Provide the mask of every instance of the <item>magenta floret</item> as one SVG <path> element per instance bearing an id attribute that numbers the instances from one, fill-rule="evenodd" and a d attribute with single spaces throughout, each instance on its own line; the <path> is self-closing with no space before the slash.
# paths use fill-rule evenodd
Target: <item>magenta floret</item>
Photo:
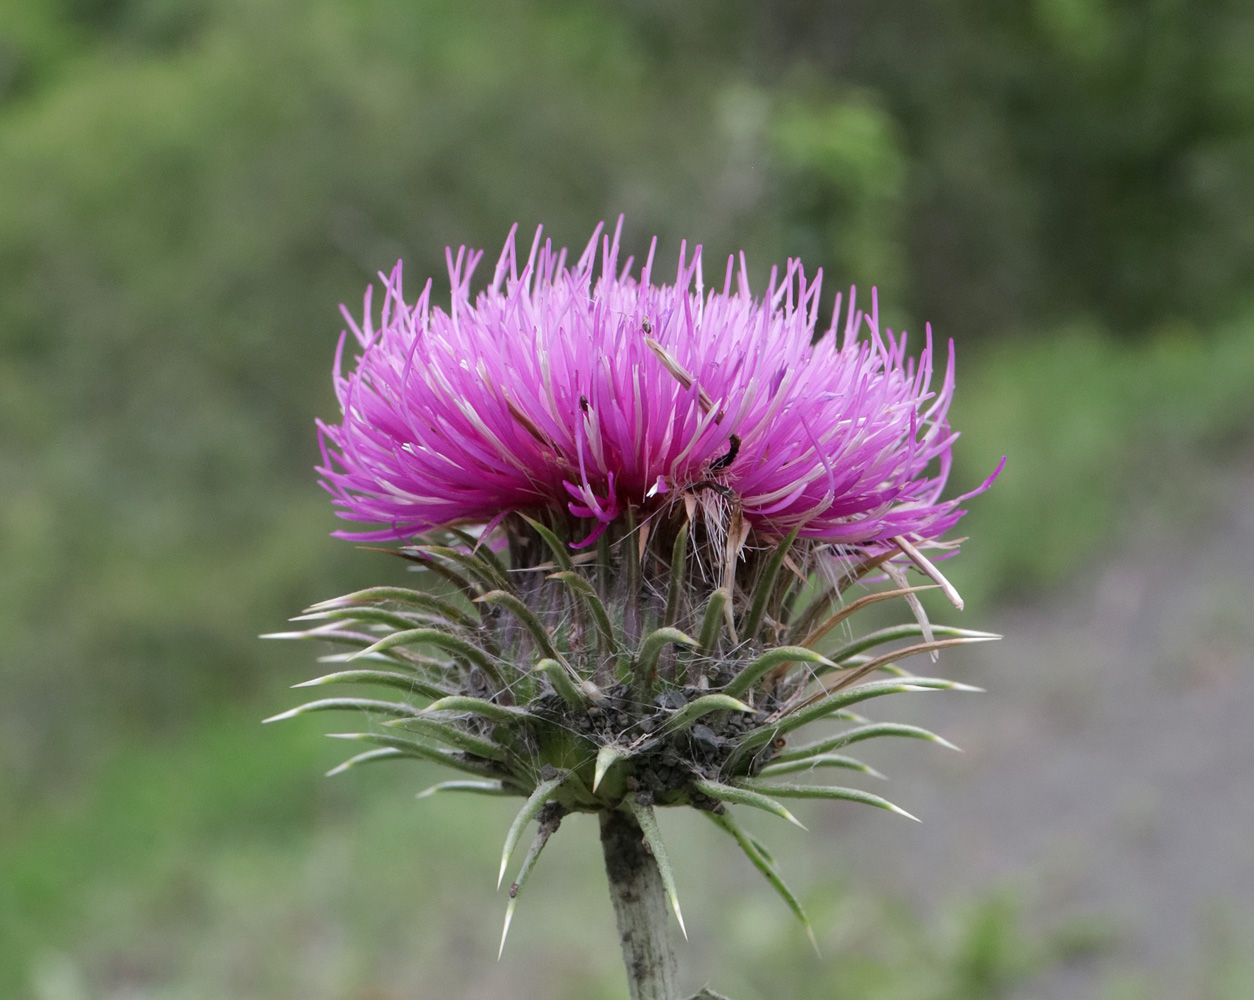
<path id="1" fill-rule="evenodd" d="M 828 332 L 815 342 L 821 272 L 809 283 L 798 260 L 788 261 L 781 281 L 774 270 L 764 299 L 750 293 L 744 262 L 729 259 L 722 289 L 703 289 L 700 246 L 689 260 L 683 245 L 674 285 L 652 284 L 655 241 L 638 279 L 618 256 L 621 222 L 611 238 L 599 228 L 574 266 L 537 233 L 525 262 L 518 259 L 512 230 L 488 288 L 472 299 L 469 282 L 483 252 L 447 253 L 452 293 L 449 311 L 432 305 L 430 280 L 412 307 L 403 300 L 400 262 L 385 281 L 380 325 L 373 325 L 369 289 L 360 326 L 344 311 L 360 349 L 351 372 L 344 373 L 342 336 L 333 377 L 344 420 L 338 425 L 320 424 L 324 481 L 343 517 L 384 527 L 344 537 L 396 540 L 447 524 L 494 523 L 511 511 L 562 510 L 590 522 L 592 540 L 628 506 L 653 508 L 695 489 L 716 488 L 739 502 L 745 519 L 757 529 L 782 535 L 800 524 L 803 537 L 870 546 L 901 535 L 923 542 L 938 539 L 962 517 L 961 498 L 942 500 L 955 435 L 946 420 L 954 386 L 952 341 L 937 390 L 931 330 L 917 359 L 907 355 L 907 336 L 880 329 L 875 292 L 869 315 L 857 309 L 852 292 L 842 327 L 839 296 Z"/>

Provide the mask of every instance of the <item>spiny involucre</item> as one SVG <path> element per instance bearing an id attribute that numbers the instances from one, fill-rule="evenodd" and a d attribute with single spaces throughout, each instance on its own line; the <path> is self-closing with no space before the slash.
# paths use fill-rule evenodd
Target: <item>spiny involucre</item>
<path id="1" fill-rule="evenodd" d="M 375 527 L 346 537 L 408 542 L 395 551 L 425 573 L 421 588 L 379 587 L 318 604 L 300 619 L 322 623 L 287 636 L 338 642 L 352 651 L 324 658 L 343 667 L 309 685 L 372 684 L 401 690 L 405 700 L 325 697 L 275 718 L 328 709 L 362 709 L 383 725 L 343 736 L 371 746 L 344 766 L 392 758 L 434 759 L 469 776 L 435 788 L 520 796 L 527 799 L 507 838 L 500 874 L 531 819 L 539 830 L 515 883 L 520 884 L 565 813 L 624 811 L 640 824 L 674 903 L 674 888 L 652 807 L 693 805 L 729 832 L 804 921 L 767 852 L 735 823 L 726 805 L 745 805 L 793 820 L 781 797 L 844 799 L 902 811 L 865 790 L 793 781 L 826 766 L 876 774 L 841 749 L 876 736 L 905 736 L 945 742 L 922 728 L 866 721 L 851 707 L 886 693 L 965 688 L 951 681 L 908 674 L 896 663 L 907 656 L 995 636 L 929 624 L 904 571 L 916 567 L 961 604 L 923 549 L 954 547 L 941 539 L 962 516 L 961 497 L 942 500 L 955 436 L 946 419 L 954 385 L 952 343 L 943 374 L 935 370 L 930 330 L 918 358 L 907 353 L 907 338 L 879 327 L 875 295 L 869 315 L 837 300 L 830 330 L 815 338 L 821 275 L 809 283 L 796 260 L 755 300 L 742 261 L 729 260 L 721 290 L 704 290 L 700 254 L 681 251 L 674 285 L 652 284 L 654 243 L 639 274 L 600 227 L 573 266 L 537 234 L 524 261 L 510 235 L 487 289 L 472 297 L 470 280 L 482 253 L 447 255 L 453 297 L 447 311 L 433 305 L 430 281 L 412 306 L 404 301 L 400 265 L 384 279 L 385 300 L 376 326 L 368 291 L 361 323 L 346 315 L 359 352 L 346 372 L 342 336 L 333 374 L 343 421 L 321 426 L 323 481 L 343 516 Z M 847 622 L 862 607 L 895 596 L 910 602 L 911 621 L 854 638 Z M 791 734 L 806 723 L 836 719 L 848 725 L 801 746 Z M 854 598 L 849 587 L 868 580 L 887 583 Z"/>

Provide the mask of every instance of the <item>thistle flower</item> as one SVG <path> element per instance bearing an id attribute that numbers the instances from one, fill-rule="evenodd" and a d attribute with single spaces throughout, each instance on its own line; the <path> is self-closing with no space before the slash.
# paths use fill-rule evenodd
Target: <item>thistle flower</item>
<path id="1" fill-rule="evenodd" d="M 619 234 L 599 240 L 599 229 L 573 268 L 537 234 L 521 270 L 512 231 L 487 289 L 472 301 L 470 284 L 482 253 L 448 255 L 452 297 L 448 312 L 432 305 L 429 281 L 413 306 L 404 303 L 400 263 L 385 281 L 381 326 L 373 327 L 369 290 L 361 325 L 344 313 L 362 352 L 352 373 L 343 373 L 343 339 L 336 360 L 335 385 L 344 416 L 341 425 L 320 425 L 325 483 L 345 517 L 387 526 L 355 537 L 392 540 L 451 523 L 496 523 L 511 512 L 560 509 L 595 523 L 590 541 L 633 505 L 645 517 L 703 482 L 735 496 L 745 521 L 759 530 L 843 543 L 883 543 L 897 535 L 936 540 L 958 522 L 960 500 L 941 501 L 954 436 L 945 420 L 953 389 L 953 344 L 941 384 L 935 393 L 931 334 L 917 362 L 906 353 L 906 337 L 880 331 L 875 296 L 869 316 L 857 310 L 852 294 L 839 337 L 840 298 L 828 334 L 815 339 L 821 277 L 809 284 L 798 261 L 790 261 L 781 281 L 774 271 L 764 300 L 752 298 L 744 265 L 729 258 L 722 291 L 703 293 L 701 250 L 681 251 L 675 285 L 651 285 L 655 240 L 638 281 L 631 276 L 631 260 L 619 263 Z"/>
<path id="2" fill-rule="evenodd" d="M 385 280 L 381 321 L 374 326 L 369 291 L 360 325 L 345 314 L 360 351 L 346 373 L 342 335 L 333 374 L 343 421 L 320 426 L 323 481 L 343 517 L 375 527 L 346 537 L 402 541 L 395 552 L 426 573 L 421 588 L 377 587 L 316 605 L 298 620 L 321 623 L 287 636 L 341 643 L 352 651 L 323 658 L 338 669 L 305 685 L 379 685 L 403 691 L 406 700 L 325 697 L 274 718 L 338 709 L 365 711 L 380 727 L 335 735 L 370 746 L 334 771 L 388 758 L 437 761 L 468 776 L 428 789 L 520 796 L 525 803 L 506 836 L 500 879 L 530 822 L 539 827 L 509 892 L 507 931 L 520 887 L 563 816 L 576 810 L 601 814 L 602 838 L 634 998 L 674 997 L 674 962 L 666 942 L 664 898 L 683 924 L 654 809 L 667 806 L 695 807 L 729 833 L 802 921 L 806 918 L 767 851 L 737 824 L 728 806 L 756 808 L 797 823 L 781 798 L 822 798 L 858 802 L 910 815 L 870 791 L 790 779 L 827 767 L 877 774 L 841 750 L 854 743 L 887 736 L 946 741 L 919 727 L 868 721 L 851 707 L 891 693 L 972 689 L 945 679 L 912 675 L 896 664 L 909 656 L 996 636 L 930 624 L 905 573 L 915 567 L 962 604 L 924 549 L 953 550 L 943 537 L 963 515 L 958 499 L 942 499 L 955 434 L 946 421 L 954 384 L 952 343 L 943 376 L 935 371 L 930 330 L 917 360 L 907 352 L 907 337 L 880 328 L 875 295 L 869 315 L 837 301 L 830 330 L 815 337 L 820 287 L 794 260 L 754 299 L 742 260 L 729 260 L 721 292 L 703 289 L 701 255 L 681 249 L 675 285 L 653 285 L 653 244 L 637 281 L 614 236 L 597 231 L 573 267 L 537 234 L 523 262 L 510 235 L 487 289 L 472 298 L 471 278 L 481 253 L 447 255 L 453 296 L 447 312 L 432 304 L 430 281 L 412 306 L 404 302 L 400 265 Z M 853 638 L 851 615 L 892 597 L 909 602 L 913 620 Z M 793 744 L 799 728 L 831 719 L 847 724 L 808 743 Z M 850 587 L 876 579 L 887 583 L 853 598 Z"/>

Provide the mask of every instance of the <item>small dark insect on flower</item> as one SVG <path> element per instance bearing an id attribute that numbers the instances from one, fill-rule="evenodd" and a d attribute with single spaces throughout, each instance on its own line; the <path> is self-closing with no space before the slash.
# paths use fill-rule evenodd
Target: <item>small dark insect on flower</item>
<path id="1" fill-rule="evenodd" d="M 732 500 L 736 500 L 736 495 L 734 491 L 723 484 L 711 479 L 707 479 L 695 483 L 691 488 L 694 492 L 699 490 L 706 489 L 716 493 L 725 499 Z"/>
<path id="2" fill-rule="evenodd" d="M 728 451 L 723 455 L 711 462 L 709 469 L 712 473 L 720 471 L 730 466 L 735 460 L 740 448 L 741 440 L 738 435 L 732 434 L 729 439 L 729 444 Z"/>

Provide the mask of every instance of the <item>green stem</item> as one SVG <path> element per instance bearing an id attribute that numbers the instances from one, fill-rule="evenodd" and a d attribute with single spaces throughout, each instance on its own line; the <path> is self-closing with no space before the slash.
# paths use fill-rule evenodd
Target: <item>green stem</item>
<path id="1" fill-rule="evenodd" d="M 627 975 L 631 1000 L 679 1000 L 676 962 L 669 935 L 669 909 L 660 872 L 645 844 L 641 828 L 629 814 L 617 811 L 601 813 L 601 838 L 611 897 L 614 906 Z"/>

